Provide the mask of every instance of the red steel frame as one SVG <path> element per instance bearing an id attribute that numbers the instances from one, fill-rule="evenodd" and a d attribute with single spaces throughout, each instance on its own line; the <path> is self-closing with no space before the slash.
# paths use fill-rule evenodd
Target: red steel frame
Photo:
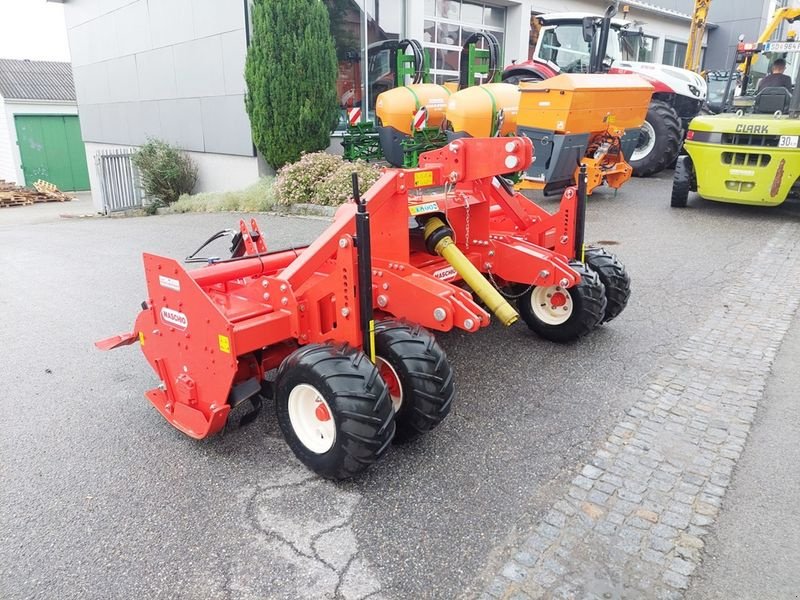
<path id="1" fill-rule="evenodd" d="M 334 342 L 360 347 L 362 338 L 359 320 L 357 253 L 355 246 L 355 202 L 340 206 L 330 227 L 310 245 L 302 249 L 269 253 L 255 221 L 240 224 L 246 249 L 245 257 L 188 271 L 172 259 L 144 253 L 148 298 L 132 332 L 96 343 L 105 350 L 139 341 L 145 356 L 163 384 L 145 394 L 168 421 L 191 437 L 203 438 L 223 429 L 230 411 L 229 396 L 234 386 L 252 379 L 259 382 L 300 344 Z M 532 159 L 532 145 L 527 138 L 466 138 L 422 155 L 418 169 L 388 169 L 364 195 L 370 216 L 372 293 L 375 316 L 393 315 L 442 332 L 456 327 L 473 332 L 489 324 L 489 314 L 460 286 L 457 272 L 443 259 L 427 252 L 419 228 L 409 221 L 438 216 L 452 228 L 457 246 L 477 269 L 492 276 L 495 282 L 571 287 L 581 279 L 568 263 L 575 256 L 578 198 L 575 188 L 565 190 L 558 212 L 551 214 L 501 183 L 495 175 L 527 168 Z M 422 189 L 439 187 L 446 191 L 422 196 Z"/>

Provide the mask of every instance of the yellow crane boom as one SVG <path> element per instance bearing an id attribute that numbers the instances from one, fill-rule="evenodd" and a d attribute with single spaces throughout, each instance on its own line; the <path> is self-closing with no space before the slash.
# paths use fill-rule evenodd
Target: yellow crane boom
<path id="1" fill-rule="evenodd" d="M 684 68 L 695 72 L 699 72 L 701 67 L 702 43 L 706 28 L 708 12 L 711 4 L 711 0 L 695 0 L 684 65 Z"/>

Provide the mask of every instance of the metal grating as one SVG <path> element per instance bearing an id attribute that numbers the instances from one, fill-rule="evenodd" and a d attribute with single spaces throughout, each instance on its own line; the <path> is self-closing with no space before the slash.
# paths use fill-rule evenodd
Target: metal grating
<path id="1" fill-rule="evenodd" d="M 747 146 L 774 147 L 779 147 L 780 136 L 776 135 L 748 134 L 740 133 L 722 133 L 722 143 L 726 145 Z"/>
<path id="2" fill-rule="evenodd" d="M 727 165 L 755 167 L 765 167 L 770 163 L 771 157 L 769 154 L 750 153 L 738 152 L 722 152 L 722 163 Z"/>
<path id="3" fill-rule="evenodd" d="M 140 187 L 138 171 L 131 160 L 135 150 L 126 148 L 99 151 L 95 156 L 95 160 L 100 180 L 103 209 L 106 214 L 127 210 L 139 208 L 143 206 L 144 195 Z"/>

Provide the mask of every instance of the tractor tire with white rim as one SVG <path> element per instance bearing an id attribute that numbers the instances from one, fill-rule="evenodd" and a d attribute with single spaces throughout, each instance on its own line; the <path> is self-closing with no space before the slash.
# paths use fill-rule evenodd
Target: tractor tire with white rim
<path id="1" fill-rule="evenodd" d="M 395 412 L 396 431 L 394 441 L 403 443 L 428 432 L 441 423 L 450 411 L 454 395 L 453 373 L 446 355 L 432 334 L 420 326 L 396 320 L 387 320 L 377 323 L 375 332 L 376 362 L 382 377 L 386 382 Z"/>
<path id="2" fill-rule="evenodd" d="M 629 300 L 631 292 L 631 280 L 624 266 L 615 255 L 599 247 L 588 247 L 585 251 L 585 260 L 590 269 L 596 272 L 604 287 L 607 302 L 602 323 L 609 322 L 620 314 L 626 306 Z"/>
<path id="3" fill-rule="evenodd" d="M 390 445 L 395 431 L 394 414 L 386 385 L 377 368 L 362 351 L 345 346 L 314 344 L 297 349 L 280 364 L 275 383 L 275 404 L 278 423 L 288 444 L 299 460 L 322 477 L 339 480 L 355 476 L 382 457 Z"/>
<path id="4" fill-rule="evenodd" d="M 659 100 L 652 100 L 649 107 L 645 121 L 642 126 L 639 141 L 636 148 L 628 159 L 628 163 L 632 166 L 634 176 L 644 177 L 659 173 L 672 164 L 680 151 L 682 140 L 682 133 L 681 122 L 675 110 L 666 102 Z"/>
<path id="5" fill-rule="evenodd" d="M 570 288 L 564 288 L 560 286 L 534 286 L 517 300 L 520 315 L 530 329 L 543 338 L 559 343 L 570 342 L 586 335 L 596 328 L 603 320 L 607 303 L 604 286 L 597 274 L 579 261 L 571 261 L 570 265 L 581 277 L 580 282 Z"/>

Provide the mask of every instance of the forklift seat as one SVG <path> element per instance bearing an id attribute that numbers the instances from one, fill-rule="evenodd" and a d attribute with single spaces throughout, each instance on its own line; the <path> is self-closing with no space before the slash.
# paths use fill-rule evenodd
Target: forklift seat
<path id="1" fill-rule="evenodd" d="M 786 87 L 766 87 L 759 91 L 755 98 L 753 108 L 753 113 L 764 114 L 773 114 L 777 111 L 784 113 L 788 110 L 790 103 L 792 94 Z"/>

